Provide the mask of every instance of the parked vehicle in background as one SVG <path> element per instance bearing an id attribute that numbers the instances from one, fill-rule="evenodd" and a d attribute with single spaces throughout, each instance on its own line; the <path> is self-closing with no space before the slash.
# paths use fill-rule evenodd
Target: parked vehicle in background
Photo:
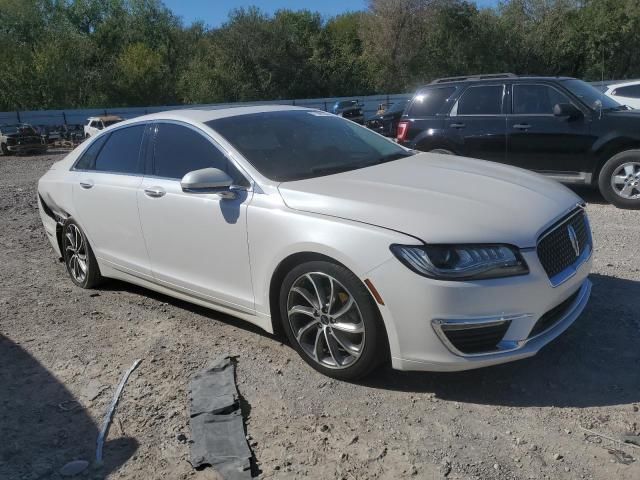
<path id="1" fill-rule="evenodd" d="M 104 116 L 90 117 L 87 119 L 87 123 L 84 127 L 84 131 L 85 137 L 89 137 L 95 135 L 100 131 L 107 127 L 115 124 L 122 121 L 123 119 L 117 116 L 111 115 Z"/>
<path id="2" fill-rule="evenodd" d="M 355 100 L 344 100 L 335 102 L 335 103 L 331 109 L 332 113 L 360 124 L 364 124 L 364 116 L 362 108 L 363 106 L 359 101 Z"/>
<path id="3" fill-rule="evenodd" d="M 606 95 L 614 99 L 619 103 L 630 107 L 634 109 L 640 109 L 640 80 L 636 80 L 627 82 L 607 85 L 605 92 Z"/>
<path id="4" fill-rule="evenodd" d="M 588 276 L 592 257 L 592 238 L 587 217 L 579 197 L 560 184 L 519 168 L 457 157 L 419 153 L 327 112 L 286 106 L 263 106 L 216 109 L 203 108 L 171 111 L 135 118 L 98 134 L 55 165 L 38 182 L 40 217 L 55 252 L 63 258 L 72 283 L 83 288 L 95 288 L 103 277 L 117 278 L 244 319 L 270 332 L 282 329 L 303 359 L 323 374 L 342 379 L 358 379 L 385 361 L 402 370 L 466 370 L 531 357 L 570 326 L 586 306 L 591 286 Z"/>
<path id="5" fill-rule="evenodd" d="M 15 153 L 38 152 L 43 152 L 47 150 L 47 145 L 43 138 L 30 124 L 23 123 L 17 124 L 6 124 L 0 125 L 0 150 L 3 155 L 9 155 Z"/>
<path id="6" fill-rule="evenodd" d="M 394 103 L 382 113 L 375 116 L 365 121 L 365 126 L 383 135 L 391 137 L 396 137 L 397 126 L 405 109 L 409 102 L 409 100 L 403 100 Z"/>
<path id="7" fill-rule="evenodd" d="M 417 90 L 398 127 L 397 141 L 404 146 L 421 150 L 484 159 L 533 170 L 565 183 L 590 185 L 599 188 L 603 196 L 617 207 L 640 209 L 640 112 L 631 110 L 581 80 L 565 77 L 531 77 L 508 74 L 488 75 L 439 79 Z"/>

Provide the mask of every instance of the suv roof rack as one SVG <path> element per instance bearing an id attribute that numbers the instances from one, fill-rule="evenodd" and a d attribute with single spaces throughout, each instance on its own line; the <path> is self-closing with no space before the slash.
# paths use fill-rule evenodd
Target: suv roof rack
<path id="1" fill-rule="evenodd" d="M 484 80 L 489 79 L 510 78 L 514 78 L 518 76 L 512 73 L 498 73 L 496 74 L 484 74 L 463 76 L 447 77 L 439 78 L 432 81 L 431 84 L 435 84 L 442 83 L 463 81 L 470 80 Z"/>

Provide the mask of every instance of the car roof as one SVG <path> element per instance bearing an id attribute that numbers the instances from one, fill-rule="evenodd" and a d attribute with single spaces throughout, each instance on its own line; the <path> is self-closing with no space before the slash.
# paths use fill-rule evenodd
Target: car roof
<path id="1" fill-rule="evenodd" d="M 259 105 L 257 106 L 246 106 L 224 107 L 217 106 L 205 107 L 207 106 L 184 109 L 169 110 L 150 114 L 130 119 L 118 125 L 125 125 L 129 123 L 134 123 L 142 121 L 165 120 L 171 120 L 201 123 L 205 123 L 217 119 L 250 114 L 283 111 L 314 111 L 315 109 L 285 105 Z"/>

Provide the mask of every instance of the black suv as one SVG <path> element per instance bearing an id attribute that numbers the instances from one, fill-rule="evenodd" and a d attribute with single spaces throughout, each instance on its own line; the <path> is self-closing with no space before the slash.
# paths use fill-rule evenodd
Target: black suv
<path id="1" fill-rule="evenodd" d="M 467 156 L 504 163 L 536 171 L 565 183 L 592 185 L 598 187 L 606 199 L 618 207 L 640 208 L 640 111 L 630 110 L 581 80 L 565 77 L 540 77 L 497 74 L 439 79 L 417 90 L 398 126 L 397 141 L 404 146 L 424 151 Z"/>

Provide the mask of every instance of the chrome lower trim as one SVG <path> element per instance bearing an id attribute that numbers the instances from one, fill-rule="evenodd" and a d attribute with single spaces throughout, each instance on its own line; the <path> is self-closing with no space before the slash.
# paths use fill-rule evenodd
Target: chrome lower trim
<path id="1" fill-rule="evenodd" d="M 498 347 L 495 351 L 488 352 L 468 354 L 461 352 L 453 346 L 444 333 L 441 327 L 443 325 L 460 325 L 461 328 L 476 328 L 479 326 L 492 326 L 509 321 L 520 320 L 533 317 L 533 314 L 520 314 L 490 317 L 483 317 L 475 319 L 434 319 L 431 323 L 436 334 L 450 352 L 457 356 L 468 358 L 488 358 L 517 351 L 522 349 L 530 343 L 547 335 L 558 329 L 562 331 L 567 328 L 574 320 L 568 321 L 576 311 L 584 309 L 589 298 L 592 286 L 589 280 L 585 279 L 580 288 L 579 293 L 575 300 L 566 310 L 562 316 L 552 325 L 544 331 L 535 336 L 519 340 L 504 340 L 498 343 Z M 567 295 L 563 301 L 570 297 Z"/>
<path id="2" fill-rule="evenodd" d="M 514 321 L 532 317 L 532 314 L 514 314 L 512 315 L 504 315 L 489 317 L 484 317 L 469 319 L 434 319 L 431 323 L 436 334 L 449 350 L 456 355 L 464 357 L 479 357 L 499 353 L 512 351 L 521 347 L 520 342 L 508 341 L 499 341 L 497 350 L 489 352 L 473 353 L 464 353 L 457 349 L 449 340 L 441 327 L 446 326 L 451 329 L 461 330 L 495 326 Z"/>

